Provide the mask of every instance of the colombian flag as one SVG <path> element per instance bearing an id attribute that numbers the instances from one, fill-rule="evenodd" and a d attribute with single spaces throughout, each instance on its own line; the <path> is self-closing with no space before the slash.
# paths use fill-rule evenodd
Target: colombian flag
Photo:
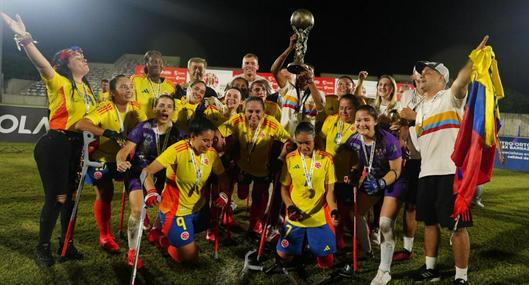
<path id="1" fill-rule="evenodd" d="M 456 141 L 454 151 L 451 157 L 457 167 L 453 190 L 456 197 L 452 217 L 457 220 L 460 215 L 463 221 L 468 217 L 468 209 L 477 186 L 490 181 L 494 164 L 495 152 L 495 146 L 498 142 L 497 137 L 499 126 L 499 112 L 497 104 L 498 100 L 504 97 L 503 90 L 494 53 L 490 45 L 484 48 L 473 50 L 469 56 L 473 64 L 468 97 L 464 115 Z"/>

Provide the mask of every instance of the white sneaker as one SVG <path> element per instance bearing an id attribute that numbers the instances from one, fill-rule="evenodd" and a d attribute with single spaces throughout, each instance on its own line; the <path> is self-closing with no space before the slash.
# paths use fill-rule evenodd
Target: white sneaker
<path id="1" fill-rule="evenodd" d="M 376 276 L 375 277 L 371 282 L 370 284 L 373 285 L 384 285 L 388 284 L 391 279 L 391 276 L 389 272 L 387 271 L 383 271 L 379 269 Z"/>

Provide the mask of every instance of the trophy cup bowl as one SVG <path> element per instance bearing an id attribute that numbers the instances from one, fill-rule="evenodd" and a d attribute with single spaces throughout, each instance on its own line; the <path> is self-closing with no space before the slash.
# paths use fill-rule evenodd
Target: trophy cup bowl
<path id="1" fill-rule="evenodd" d="M 304 63 L 304 57 L 306 52 L 307 46 L 308 33 L 314 25 L 314 17 L 312 13 L 308 10 L 304 9 L 298 9 L 292 13 L 290 20 L 292 28 L 297 35 L 298 36 L 296 44 L 295 49 L 294 61 L 287 66 L 288 71 L 295 74 L 299 74 L 307 69 L 306 65 Z"/>
<path id="2" fill-rule="evenodd" d="M 298 9 L 292 13 L 290 20 L 291 25 L 299 29 L 305 29 L 313 26 L 314 24 L 314 17 L 313 15 L 309 10 L 305 9 Z"/>

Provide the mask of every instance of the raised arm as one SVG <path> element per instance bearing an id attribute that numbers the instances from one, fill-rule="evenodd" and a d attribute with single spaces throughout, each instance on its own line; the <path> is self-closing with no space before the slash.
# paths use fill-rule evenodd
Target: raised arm
<path id="1" fill-rule="evenodd" d="M 38 49 L 35 44 L 32 38 L 31 34 L 26 31 L 26 28 L 21 18 L 17 13 L 16 20 L 13 19 L 6 14 L 2 12 L 1 15 L 4 21 L 14 34 L 16 39 L 19 44 L 23 48 L 26 53 L 28 57 L 42 77 L 48 80 L 52 78 L 54 74 L 54 70 L 49 62 L 42 54 Z"/>
<path id="2" fill-rule="evenodd" d="M 451 87 L 451 91 L 454 97 L 458 99 L 462 99 L 466 97 L 468 85 L 470 82 L 470 78 L 472 70 L 473 64 L 471 60 L 468 60 L 464 67 L 460 70 L 457 77 L 454 81 Z M 483 49 L 485 46 L 490 36 L 486 35 L 476 49 Z"/>
<path id="3" fill-rule="evenodd" d="M 294 49 L 297 38 L 297 34 L 293 34 L 290 38 L 289 46 L 287 48 L 273 63 L 271 68 L 271 72 L 276 80 L 280 88 L 282 88 L 288 83 L 286 77 L 280 73 L 280 71 L 286 59 L 289 55 Z"/>
<path id="4" fill-rule="evenodd" d="M 364 81 L 367 77 L 368 76 L 368 72 L 366 71 L 360 71 L 358 75 L 358 79 L 356 87 L 353 95 L 358 99 L 361 104 L 367 104 L 367 103 L 362 93 L 363 89 L 363 85 Z"/>

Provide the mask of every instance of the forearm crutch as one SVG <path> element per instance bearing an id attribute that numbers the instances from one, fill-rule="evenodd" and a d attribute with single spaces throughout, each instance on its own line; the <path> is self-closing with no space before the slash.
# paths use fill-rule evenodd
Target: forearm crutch
<path id="1" fill-rule="evenodd" d="M 120 216 L 120 220 L 118 230 L 118 235 L 120 238 L 124 238 L 123 228 L 124 218 L 125 207 L 126 193 L 126 188 L 124 184 L 123 186 L 121 199 Z"/>
<path id="2" fill-rule="evenodd" d="M 137 276 L 137 271 L 139 256 L 140 249 L 142 237 L 143 229 L 142 225 L 146 215 L 147 209 L 147 208 L 144 201 L 140 217 L 140 226 L 138 227 L 137 234 L 136 239 L 137 237 L 135 248 L 135 253 L 134 264 L 133 269 L 131 273 L 131 277 L 130 284 L 133 285 L 135 284 L 136 274 Z"/>
<path id="3" fill-rule="evenodd" d="M 353 185 L 353 239 L 352 243 L 353 247 L 353 270 L 356 274 L 357 268 L 357 207 L 358 209 L 357 202 L 357 187 Z"/>
<path id="4" fill-rule="evenodd" d="M 268 207 L 264 226 L 262 229 L 257 255 L 257 261 L 259 261 L 263 251 L 267 232 L 268 230 L 268 225 L 270 224 L 272 216 L 271 214 L 271 210 L 275 199 L 275 195 L 277 195 L 277 189 L 281 187 L 279 184 L 279 174 L 275 174 L 273 182 L 272 180 L 273 186 L 271 187 L 273 187 L 271 196 L 269 200 L 269 207 Z"/>
<path id="5" fill-rule="evenodd" d="M 97 162 L 93 162 L 89 160 L 89 154 L 88 150 L 89 144 L 95 140 L 95 136 L 91 133 L 87 131 L 83 131 L 83 139 L 82 162 L 82 167 L 79 184 L 78 185 L 75 198 L 74 205 L 63 244 L 63 247 L 61 253 L 61 257 L 65 257 L 68 247 L 70 238 L 72 233 L 73 227 L 76 221 L 76 215 L 80 199 L 82 189 L 84 185 L 84 180 L 89 166 L 90 167 L 102 167 L 104 164 Z"/>

